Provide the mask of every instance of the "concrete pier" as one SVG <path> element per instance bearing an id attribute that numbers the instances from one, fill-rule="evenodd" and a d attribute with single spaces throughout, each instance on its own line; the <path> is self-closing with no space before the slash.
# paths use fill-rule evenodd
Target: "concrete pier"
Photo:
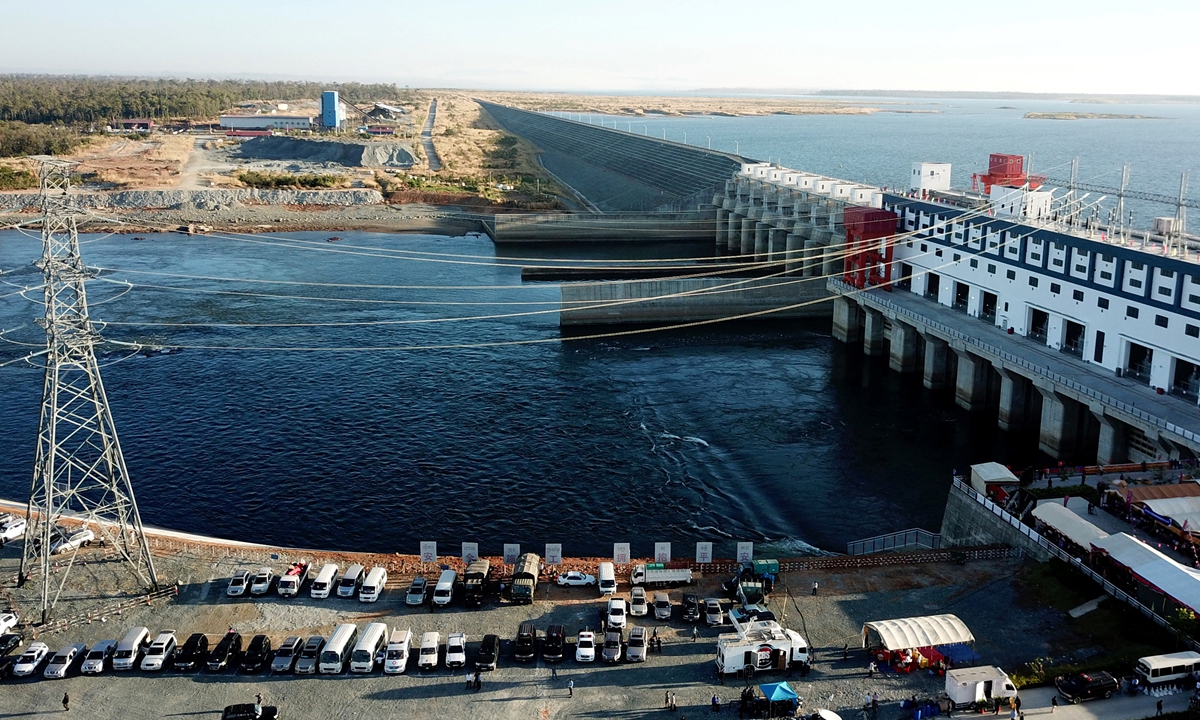
<path id="1" fill-rule="evenodd" d="M 947 342 L 931 335 L 925 335 L 925 352 L 923 372 L 923 383 L 926 388 L 933 390 L 939 390 L 945 388 L 947 375 L 947 354 L 949 350 Z"/>
<path id="2" fill-rule="evenodd" d="M 1078 428 L 1073 407 L 1068 407 L 1073 401 L 1063 397 L 1050 388 L 1035 385 L 1042 398 L 1042 407 L 1039 434 L 1039 449 L 1054 457 L 1063 457 L 1069 449 L 1073 446 Z"/>
<path id="3" fill-rule="evenodd" d="M 956 403 L 961 407 L 969 411 L 975 412 L 985 409 L 986 405 L 987 385 L 987 372 L 990 366 L 987 361 L 968 352 L 956 348 L 957 362 L 958 367 L 956 380 L 955 393 Z"/>
<path id="4" fill-rule="evenodd" d="M 885 349 L 885 318 L 881 312 L 871 309 L 866 309 L 863 327 L 863 350 L 865 355 L 872 357 L 883 356 Z"/>
<path id="5" fill-rule="evenodd" d="M 1128 443 L 1126 426 L 1118 420 L 1107 416 L 1101 408 L 1092 407 L 1091 411 L 1099 423 L 1100 429 L 1097 453 L 1097 464 L 1114 464 L 1128 461 Z"/>
<path id="6" fill-rule="evenodd" d="M 910 373 L 916 370 L 917 355 L 916 350 L 917 332 L 914 327 L 899 321 L 893 320 L 892 325 L 889 358 L 889 365 L 892 370 L 901 373 Z"/>
<path id="7" fill-rule="evenodd" d="M 757 221 L 758 207 L 748 207 L 746 217 L 741 220 L 740 237 L 740 254 L 750 256 L 754 254 L 755 232 Z"/>
<path id="8" fill-rule="evenodd" d="M 843 297 L 834 297 L 833 302 L 833 336 L 836 340 L 846 343 L 856 342 L 859 338 L 861 330 L 858 304 L 853 301 Z"/>
<path id="9" fill-rule="evenodd" d="M 1000 399 L 998 421 L 998 427 L 1003 430 L 1010 431 L 1016 431 L 1023 428 L 1026 408 L 1028 381 L 1023 377 L 1010 370 L 1004 369 L 998 369 L 1001 378 Z"/>

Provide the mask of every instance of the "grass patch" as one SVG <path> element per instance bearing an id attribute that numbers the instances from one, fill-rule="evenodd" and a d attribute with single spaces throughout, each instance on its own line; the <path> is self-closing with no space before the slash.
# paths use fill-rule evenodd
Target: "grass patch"
<path id="1" fill-rule="evenodd" d="M 236 177 L 241 182 L 247 186 L 262 189 L 297 188 L 309 189 L 332 188 L 342 185 L 346 180 L 340 175 L 316 174 L 295 174 L 248 171 L 239 173 Z"/>
<path id="2" fill-rule="evenodd" d="M 5 165 L 0 167 L 0 190 L 19 190 L 35 188 L 39 186 L 39 182 L 35 174 L 27 170 L 13 168 Z"/>
<path id="3" fill-rule="evenodd" d="M 1017 687 L 1029 687 L 1052 682 L 1054 677 L 1082 671 L 1103 669 L 1118 675 L 1131 673 L 1138 657 L 1185 649 L 1173 634 L 1161 628 L 1132 608 L 1110 597 L 1096 609 L 1078 618 L 1066 618 L 1066 628 L 1050 640 L 1055 657 L 1035 659 L 1011 675 Z M 1025 568 L 1018 576 L 1019 595 L 1031 605 L 1051 607 L 1063 613 L 1103 594 L 1103 589 L 1085 576 L 1059 559 Z"/>
<path id="4" fill-rule="evenodd" d="M 74 130 L 65 127 L 46 125 L 30 125 L 20 122 L 0 122 L 0 157 L 13 157 L 48 154 L 59 155 L 68 153 L 86 142 L 85 138 Z"/>

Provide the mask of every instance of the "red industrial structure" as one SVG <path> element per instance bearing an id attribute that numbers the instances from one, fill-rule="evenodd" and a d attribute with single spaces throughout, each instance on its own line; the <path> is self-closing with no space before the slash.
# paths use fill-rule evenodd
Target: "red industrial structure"
<path id="1" fill-rule="evenodd" d="M 985 174 L 974 173 L 972 177 L 972 189 L 977 191 L 982 183 L 984 193 L 990 193 L 991 186 L 1012 187 L 1023 187 L 1028 183 L 1030 190 L 1037 190 L 1043 183 L 1046 178 L 1039 176 L 1030 176 L 1025 173 L 1023 166 L 1024 158 L 1019 155 L 992 153 L 989 158 L 989 171 Z"/>
<path id="2" fill-rule="evenodd" d="M 891 290 L 888 278 L 893 256 L 893 243 L 889 240 L 896 232 L 898 217 L 894 212 L 868 207 L 846 206 L 843 221 L 846 234 L 846 252 L 844 281 L 855 288 L 862 289 L 869 285 L 882 285 Z"/>

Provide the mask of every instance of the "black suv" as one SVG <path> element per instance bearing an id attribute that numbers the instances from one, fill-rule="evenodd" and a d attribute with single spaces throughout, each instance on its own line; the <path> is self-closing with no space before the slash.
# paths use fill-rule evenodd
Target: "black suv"
<path id="1" fill-rule="evenodd" d="M 219 672 L 235 661 L 242 649 L 242 636 L 236 632 L 227 632 L 209 654 L 207 660 L 208 671 Z"/>
<path id="2" fill-rule="evenodd" d="M 1066 677 L 1060 676 L 1055 679 L 1055 686 L 1062 697 L 1073 703 L 1078 703 L 1083 700 L 1099 697 L 1110 698 L 1119 688 L 1119 683 L 1110 673 L 1103 671 L 1089 673 L 1082 673 Z"/>
<path id="3" fill-rule="evenodd" d="M 16 633 L 7 633 L 0 636 L 0 656 L 6 656 L 10 654 L 15 650 L 21 646 L 24 640 L 23 635 Z"/>
<path id="4" fill-rule="evenodd" d="M 479 648 L 475 665 L 477 670 L 496 670 L 500 650 L 500 640 L 498 635 L 492 634 L 485 635 Z"/>
<path id="5" fill-rule="evenodd" d="M 536 655 L 536 648 L 537 632 L 533 623 L 528 622 L 520 624 L 515 643 L 514 659 L 518 661 L 531 661 L 535 659 Z"/>
<path id="6" fill-rule="evenodd" d="M 202 633 L 196 633 L 188 637 L 176 656 L 173 663 L 174 670 L 183 671 L 195 669 L 206 660 L 209 648 L 208 637 Z"/>
<path id="7" fill-rule="evenodd" d="M 266 635 L 260 634 L 253 637 L 244 654 L 240 666 L 242 671 L 247 673 L 260 671 L 269 660 L 271 655 L 272 645 L 270 640 Z"/>
<path id="8" fill-rule="evenodd" d="M 696 594 L 688 593 L 683 595 L 682 603 L 683 613 L 683 620 L 686 622 L 695 622 L 700 619 L 701 611 L 701 607 L 699 599 Z"/>
<path id="9" fill-rule="evenodd" d="M 564 652 L 565 642 L 565 627 L 562 625 L 550 625 L 547 630 L 543 643 L 542 658 L 548 662 L 558 662 L 562 660 Z"/>

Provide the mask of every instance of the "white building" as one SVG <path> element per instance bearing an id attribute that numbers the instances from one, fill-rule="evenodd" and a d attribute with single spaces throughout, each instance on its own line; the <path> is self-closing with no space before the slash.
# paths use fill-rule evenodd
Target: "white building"
<path id="1" fill-rule="evenodd" d="M 947 163 L 913 162 L 910 179 L 910 189 L 917 191 L 949 191 L 951 187 L 950 183 L 951 173 L 951 164 Z"/>
<path id="2" fill-rule="evenodd" d="M 309 116 L 281 115 L 276 114 L 258 114 L 254 115 L 220 115 L 220 126 L 225 129 L 246 130 L 296 129 L 311 129 L 313 125 L 313 118 Z"/>
<path id="3" fill-rule="evenodd" d="M 956 220 L 968 210 L 887 194 L 883 206 L 899 215 L 900 232 L 917 231 L 917 235 L 897 244 L 892 276 L 897 285 L 1062 352 L 1196 404 L 1200 390 L 1200 263 L 1037 227 L 1001 217 L 977 216 Z"/>

